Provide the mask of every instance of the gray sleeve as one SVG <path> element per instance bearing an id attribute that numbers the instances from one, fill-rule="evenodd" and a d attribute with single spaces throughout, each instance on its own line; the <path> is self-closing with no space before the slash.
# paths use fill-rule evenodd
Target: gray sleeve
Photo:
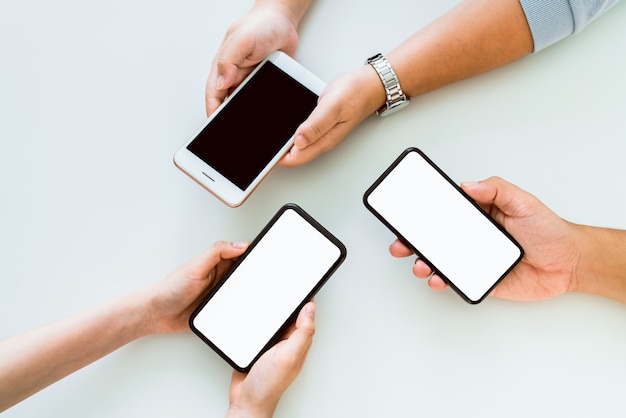
<path id="1" fill-rule="evenodd" d="M 593 20 L 620 0 L 520 0 L 530 28 L 534 43 L 534 53 L 564 38 L 580 31 Z"/>

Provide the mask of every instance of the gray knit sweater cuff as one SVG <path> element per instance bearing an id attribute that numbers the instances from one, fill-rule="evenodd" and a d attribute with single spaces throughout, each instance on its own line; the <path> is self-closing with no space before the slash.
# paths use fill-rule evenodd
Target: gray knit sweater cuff
<path id="1" fill-rule="evenodd" d="M 581 30 L 593 20 L 620 0 L 520 0 L 530 28 L 534 43 L 534 52 L 537 52 L 556 42 Z"/>
<path id="2" fill-rule="evenodd" d="M 567 0 L 553 0 L 549 1 L 533 0 L 520 0 L 530 28 L 534 43 L 534 53 L 574 33 L 574 23 L 571 9 Z"/>

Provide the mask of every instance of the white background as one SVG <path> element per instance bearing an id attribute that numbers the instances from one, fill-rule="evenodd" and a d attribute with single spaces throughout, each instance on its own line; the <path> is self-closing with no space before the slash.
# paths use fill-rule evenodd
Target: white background
<path id="1" fill-rule="evenodd" d="M 538 303 L 514 303 L 492 299 L 470 307 L 451 291 L 436 293 L 411 275 L 412 259 L 398 260 L 388 255 L 387 247 L 394 237 L 361 204 L 362 193 L 406 146 L 418 146 L 456 181 L 477 180 L 497 174 L 536 194 L 562 217 L 579 223 L 626 228 L 626 127 L 624 120 L 626 5 L 620 4 L 578 35 L 512 65 L 417 98 L 407 109 L 387 119 L 369 118 L 337 149 L 300 168 L 275 170 L 240 209 L 227 208 L 175 168 L 171 157 L 204 120 L 204 85 L 213 56 L 229 24 L 247 11 L 253 2 L 111 0 L 106 2 L 24 0 L 0 3 L 0 136 L 2 147 L 0 170 L 0 337 L 14 335 L 128 293 L 156 281 L 218 239 L 251 240 L 281 205 L 289 201 L 299 204 L 347 245 L 348 258 L 317 297 L 316 339 L 302 374 L 281 400 L 276 417 L 479 416 L 483 417 L 562 416 L 623 416 L 626 384 L 626 306 L 601 298 L 574 294 Z M 4 413 L 6 417 L 121 417 L 222 416 L 227 408 L 230 367 L 193 335 L 182 334 L 145 338 L 72 375 Z M 450 0 L 416 1 L 316 0 L 303 23 L 297 59 L 325 81 L 361 65 L 366 57 L 386 51 L 458 2 Z"/>

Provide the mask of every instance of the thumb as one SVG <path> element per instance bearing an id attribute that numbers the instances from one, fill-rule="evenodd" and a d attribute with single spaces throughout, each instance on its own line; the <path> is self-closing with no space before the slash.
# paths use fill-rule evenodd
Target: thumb
<path id="1" fill-rule="evenodd" d="M 301 310 L 296 321 L 296 328 L 287 339 L 283 341 L 283 345 L 281 349 L 289 353 L 289 357 L 299 364 L 298 370 L 303 363 L 309 349 L 312 344 L 312 340 L 315 332 L 314 318 L 315 314 L 315 306 L 314 302 L 308 302 Z"/>
<path id="2" fill-rule="evenodd" d="M 329 105 L 328 101 L 324 101 L 323 94 L 318 101 L 317 105 L 309 116 L 297 129 L 294 135 L 294 145 L 299 149 L 303 149 L 316 142 L 330 131 L 339 121 L 338 117 L 340 109 L 336 106 Z"/>
<path id="3" fill-rule="evenodd" d="M 508 216 L 516 216 L 523 208 L 531 195 L 514 185 L 499 177 L 494 176 L 479 182 L 466 182 L 461 184 L 462 189 L 473 199 L 479 204 L 483 206 L 491 205 L 496 207 L 504 214 Z"/>

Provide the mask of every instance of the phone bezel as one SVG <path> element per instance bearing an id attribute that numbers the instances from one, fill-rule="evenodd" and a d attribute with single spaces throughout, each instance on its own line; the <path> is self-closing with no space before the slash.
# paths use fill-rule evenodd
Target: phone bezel
<path id="1" fill-rule="evenodd" d="M 220 280 L 193 312 L 190 317 L 189 324 L 192 331 L 235 369 L 241 372 L 247 372 L 264 352 L 274 345 L 285 331 L 295 320 L 301 309 L 308 303 L 330 278 L 345 259 L 347 254 L 346 248 L 342 242 L 325 228 L 298 205 L 293 203 L 287 203 L 280 208 L 250 244 L 246 250 Z M 339 256 L 322 277 L 318 279 L 315 285 L 303 299 L 297 303 L 296 307 L 280 326 L 250 363 L 245 365 L 238 364 L 226 353 L 209 339 L 195 325 L 194 320 L 220 289 L 250 254 L 276 223 L 288 210 L 292 210 L 306 221 L 339 250 Z"/>
<path id="2" fill-rule="evenodd" d="M 174 165 L 193 180 L 212 194 L 229 207 L 237 207 L 243 204 L 246 200 L 271 171 L 278 162 L 287 152 L 293 144 L 293 135 L 286 139 L 285 143 L 268 164 L 263 168 L 246 189 L 242 190 L 218 171 L 186 148 L 195 139 L 227 105 L 255 75 L 268 60 L 303 86 L 319 97 L 326 84 L 320 79 L 288 55 L 277 50 L 260 63 L 207 119 L 193 134 L 174 155 Z"/>
<path id="3" fill-rule="evenodd" d="M 415 254 L 430 267 L 432 271 L 441 277 L 462 299 L 471 304 L 477 304 L 483 301 L 488 295 L 521 260 L 524 255 L 524 251 L 520 244 L 500 225 L 490 216 L 468 195 L 440 168 L 424 153 L 419 149 L 415 147 L 409 147 L 402 152 L 394 161 L 376 180 L 367 190 L 363 196 L 363 202 L 366 208 L 389 229 Z M 488 289 L 480 298 L 472 299 L 461 289 L 435 265 L 412 243 L 374 207 L 369 203 L 369 197 L 376 189 L 389 175 L 410 153 L 416 153 L 422 158 L 451 186 L 458 192 L 459 196 L 463 198 L 468 202 L 518 248 L 520 254 L 510 266 Z"/>

